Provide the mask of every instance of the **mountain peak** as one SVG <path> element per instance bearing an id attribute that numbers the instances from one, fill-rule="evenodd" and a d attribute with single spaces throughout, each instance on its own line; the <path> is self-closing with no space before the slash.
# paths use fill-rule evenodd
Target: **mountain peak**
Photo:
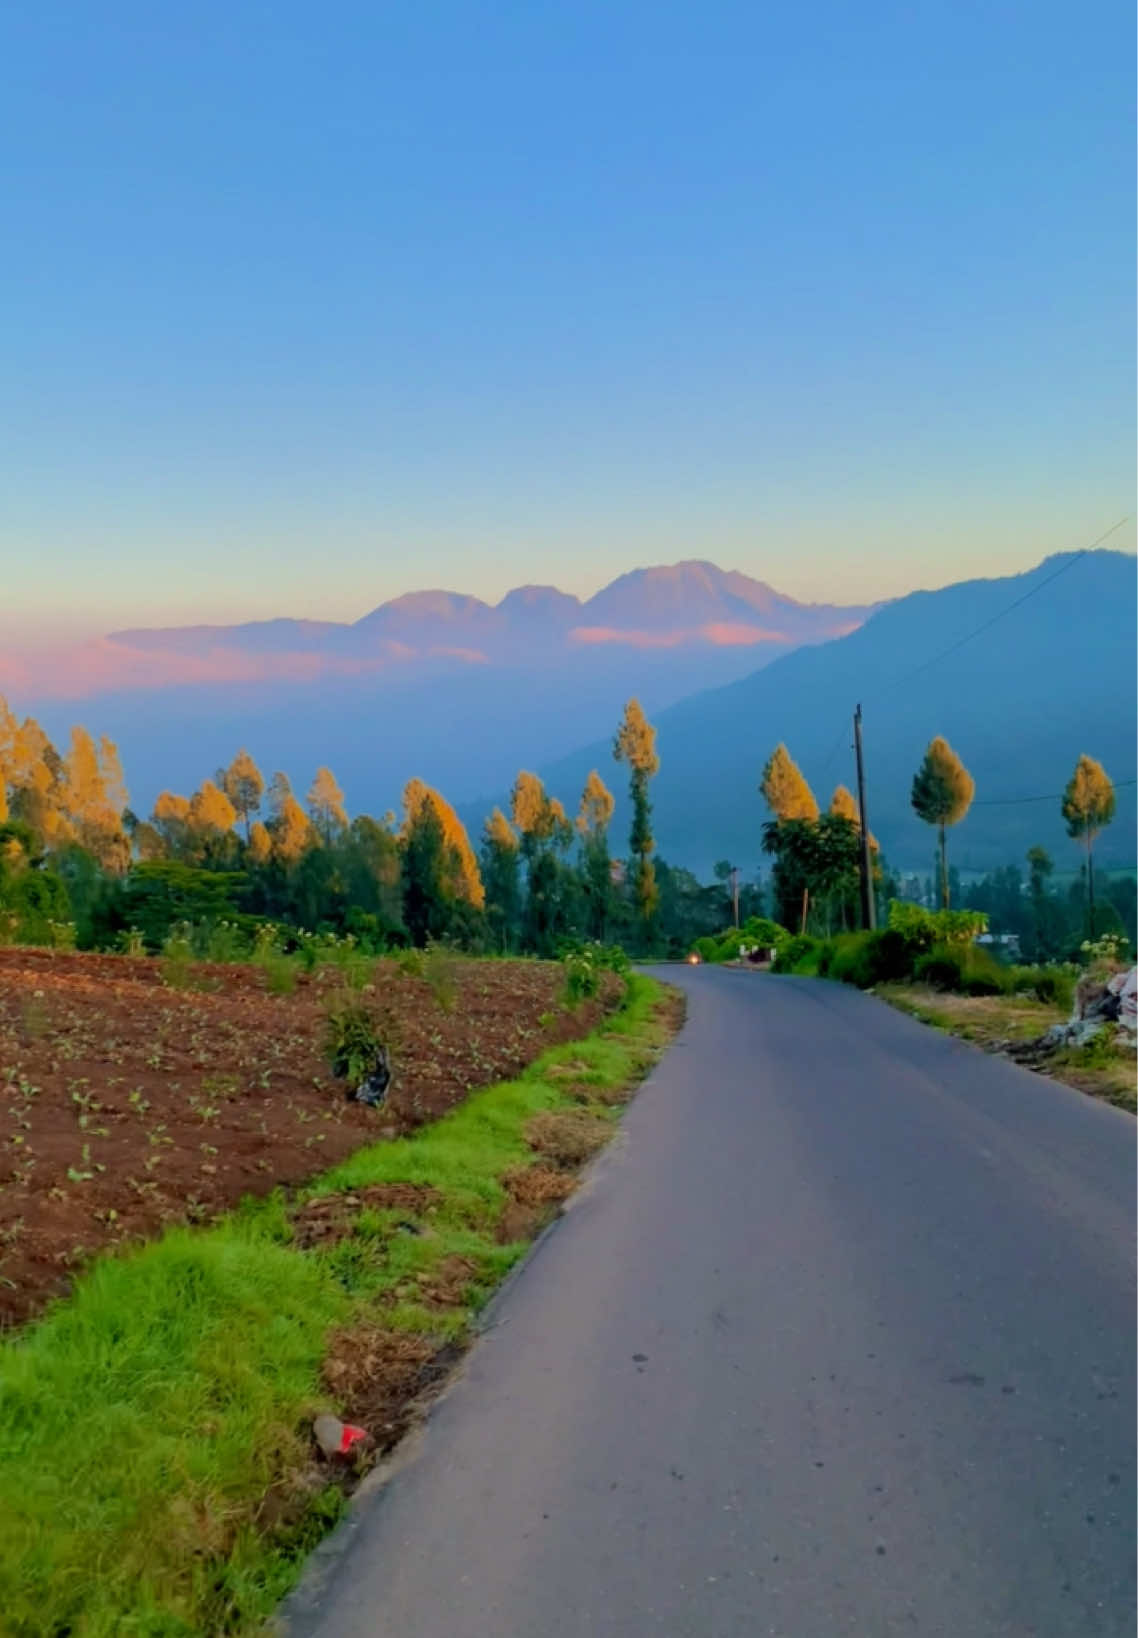
<path id="1" fill-rule="evenodd" d="M 581 607 L 579 599 L 552 586 L 532 584 L 511 589 L 501 600 L 497 606 L 498 612 L 512 616 L 546 618 L 554 617 L 575 618 Z"/>
<path id="2" fill-rule="evenodd" d="M 357 630 L 404 621 L 461 621 L 489 614 L 490 606 L 479 598 L 440 589 L 432 589 L 403 594 L 380 605 L 356 623 Z"/>

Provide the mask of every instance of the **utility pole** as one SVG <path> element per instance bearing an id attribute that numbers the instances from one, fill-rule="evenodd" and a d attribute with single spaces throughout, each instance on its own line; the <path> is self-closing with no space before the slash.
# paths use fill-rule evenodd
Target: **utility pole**
<path id="1" fill-rule="evenodd" d="M 854 713 L 854 733 L 856 758 L 861 851 L 860 876 L 862 919 L 864 928 L 871 930 L 876 926 L 875 896 L 873 888 L 871 851 L 866 802 L 864 764 L 861 732 L 862 710 L 859 702 Z"/>
<path id="2" fill-rule="evenodd" d="M 738 929 L 740 924 L 739 915 L 739 867 L 732 867 L 731 876 L 734 927 Z"/>

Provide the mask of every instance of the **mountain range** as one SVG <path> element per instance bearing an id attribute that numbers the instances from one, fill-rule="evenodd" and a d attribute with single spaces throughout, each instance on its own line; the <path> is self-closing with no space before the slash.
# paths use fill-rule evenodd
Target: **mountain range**
<path id="1" fill-rule="evenodd" d="M 1117 783 L 1117 815 L 1096 846 L 1103 865 L 1133 868 L 1135 860 L 1136 632 L 1136 558 L 1102 550 L 1049 558 L 1029 573 L 910 594 L 886 605 L 845 638 L 788 655 L 760 672 L 678 703 L 656 717 L 662 766 L 652 789 L 660 854 L 706 874 L 717 859 L 728 858 L 750 872 L 758 864 L 765 811 L 757 787 L 763 763 L 779 740 L 785 742 L 825 807 L 837 782 L 856 789 L 852 744 L 852 710 L 863 704 L 870 826 L 894 866 L 929 874 L 935 840 L 908 805 L 912 777 L 933 734 L 946 736 L 976 779 L 975 805 L 950 838 L 950 858 L 963 870 L 984 870 L 1022 859 L 1028 847 L 1041 842 L 1062 869 L 1077 869 L 1082 852 L 1066 837 L 1059 798 L 1081 752 L 1100 759 Z M 554 793 L 573 801 L 593 765 L 614 773 L 608 742 L 599 741 L 540 769 Z"/>
<path id="2" fill-rule="evenodd" d="M 36 714 L 55 738 L 64 739 L 76 717 L 119 742 L 135 809 L 146 812 L 161 789 L 187 790 L 245 744 L 266 771 L 283 768 L 303 790 L 320 763 L 334 768 L 354 811 L 395 808 L 405 779 L 416 774 L 462 801 L 510 780 L 519 766 L 558 757 L 612 729 L 627 697 L 635 692 L 655 712 L 700 689 L 743 676 L 803 644 L 824 642 L 861 624 L 872 608 L 801 604 L 760 581 L 700 561 L 631 571 L 583 602 L 551 587 L 529 586 L 512 591 L 496 605 L 446 591 L 426 591 L 395 598 L 351 624 L 284 619 L 238 625 L 126 630 L 35 662 L 0 654 L 0 687 L 16 708 Z"/>
<path id="3" fill-rule="evenodd" d="M 726 572 L 705 561 L 629 571 L 585 601 L 549 586 L 529 585 L 513 589 L 497 604 L 443 590 L 413 592 L 384 603 L 352 624 L 281 619 L 237 625 L 125 630 L 110 634 L 103 647 L 127 655 L 165 656 L 171 680 L 182 680 L 177 659 L 212 662 L 220 673 L 237 662 L 241 681 L 293 672 L 365 674 L 442 660 L 491 666 L 580 656 L 597 647 L 613 651 L 719 649 L 744 650 L 749 667 L 801 643 L 822 641 L 856 628 L 872 609 L 802 604 L 739 572 Z"/>

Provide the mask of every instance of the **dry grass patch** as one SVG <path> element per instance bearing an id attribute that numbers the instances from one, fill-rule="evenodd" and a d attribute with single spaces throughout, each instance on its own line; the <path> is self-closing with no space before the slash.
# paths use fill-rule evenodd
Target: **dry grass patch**
<path id="1" fill-rule="evenodd" d="M 1063 1009 L 1052 1003 L 1043 1003 L 1028 995 L 994 996 L 966 996 L 938 991 L 922 986 L 882 985 L 875 992 L 884 1000 L 924 1022 L 984 1046 L 1010 1041 L 1027 1041 L 1042 1035 L 1054 1024 L 1065 1021 L 1066 1015 Z"/>
<path id="2" fill-rule="evenodd" d="M 497 1235 L 498 1243 L 505 1245 L 531 1240 L 550 1222 L 577 1187 L 577 1178 L 573 1173 L 538 1163 L 529 1166 L 513 1168 L 502 1176 L 502 1183 L 508 1195 L 499 1220 Z"/>
<path id="3" fill-rule="evenodd" d="M 395 1183 L 366 1187 L 354 1192 L 329 1195 L 309 1200 L 296 1210 L 292 1217 L 293 1244 L 303 1250 L 334 1243 L 355 1234 L 359 1214 L 364 1211 L 402 1211 L 412 1218 L 429 1212 L 441 1197 L 438 1191 L 426 1185 Z"/>
<path id="4" fill-rule="evenodd" d="M 562 1203 L 576 1188 L 576 1180 L 571 1174 L 538 1163 L 530 1166 L 516 1168 L 505 1174 L 502 1181 L 512 1199 L 519 1204 L 531 1206 Z"/>
<path id="5" fill-rule="evenodd" d="M 1023 995 L 971 997 L 936 991 L 919 986 L 880 986 L 876 993 L 882 999 L 923 1022 L 1014 1061 L 1036 1073 L 1132 1111 L 1136 1108 L 1136 1063 L 1134 1050 L 1115 1046 L 1108 1032 L 1083 1047 L 1044 1048 L 1039 1040 L 1053 1025 L 1068 1021 L 1064 1008 Z"/>
<path id="6" fill-rule="evenodd" d="M 535 1115 L 525 1126 L 525 1140 L 532 1150 L 554 1165 L 566 1169 L 574 1169 L 583 1165 L 606 1145 L 612 1135 L 612 1125 L 606 1120 L 582 1111 L 551 1112 Z"/>
<path id="7" fill-rule="evenodd" d="M 411 1423 L 416 1400 L 438 1382 L 452 1362 L 452 1349 L 443 1349 L 426 1337 L 364 1324 L 339 1330 L 330 1336 L 321 1375 L 325 1387 L 343 1409 L 343 1419 L 367 1428 L 376 1451 L 381 1454 L 395 1444 Z"/>

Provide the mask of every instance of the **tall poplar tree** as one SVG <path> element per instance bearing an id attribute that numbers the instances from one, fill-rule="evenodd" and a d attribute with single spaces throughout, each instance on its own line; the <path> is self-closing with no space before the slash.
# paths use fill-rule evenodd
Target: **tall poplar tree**
<path id="1" fill-rule="evenodd" d="M 938 829 L 939 847 L 940 900 L 943 909 L 950 908 L 950 893 L 947 860 L 946 830 L 963 819 L 972 803 L 975 789 L 974 780 L 944 737 L 937 736 L 930 743 L 912 784 L 911 804 L 919 818 Z"/>
<path id="2" fill-rule="evenodd" d="M 1087 850 L 1088 916 L 1090 938 L 1095 938 L 1095 913 L 1093 843 L 1098 834 L 1113 820 L 1116 807 L 1114 787 L 1101 763 L 1084 753 L 1079 758 L 1062 800 L 1062 813 L 1070 838 L 1082 840 Z"/>

